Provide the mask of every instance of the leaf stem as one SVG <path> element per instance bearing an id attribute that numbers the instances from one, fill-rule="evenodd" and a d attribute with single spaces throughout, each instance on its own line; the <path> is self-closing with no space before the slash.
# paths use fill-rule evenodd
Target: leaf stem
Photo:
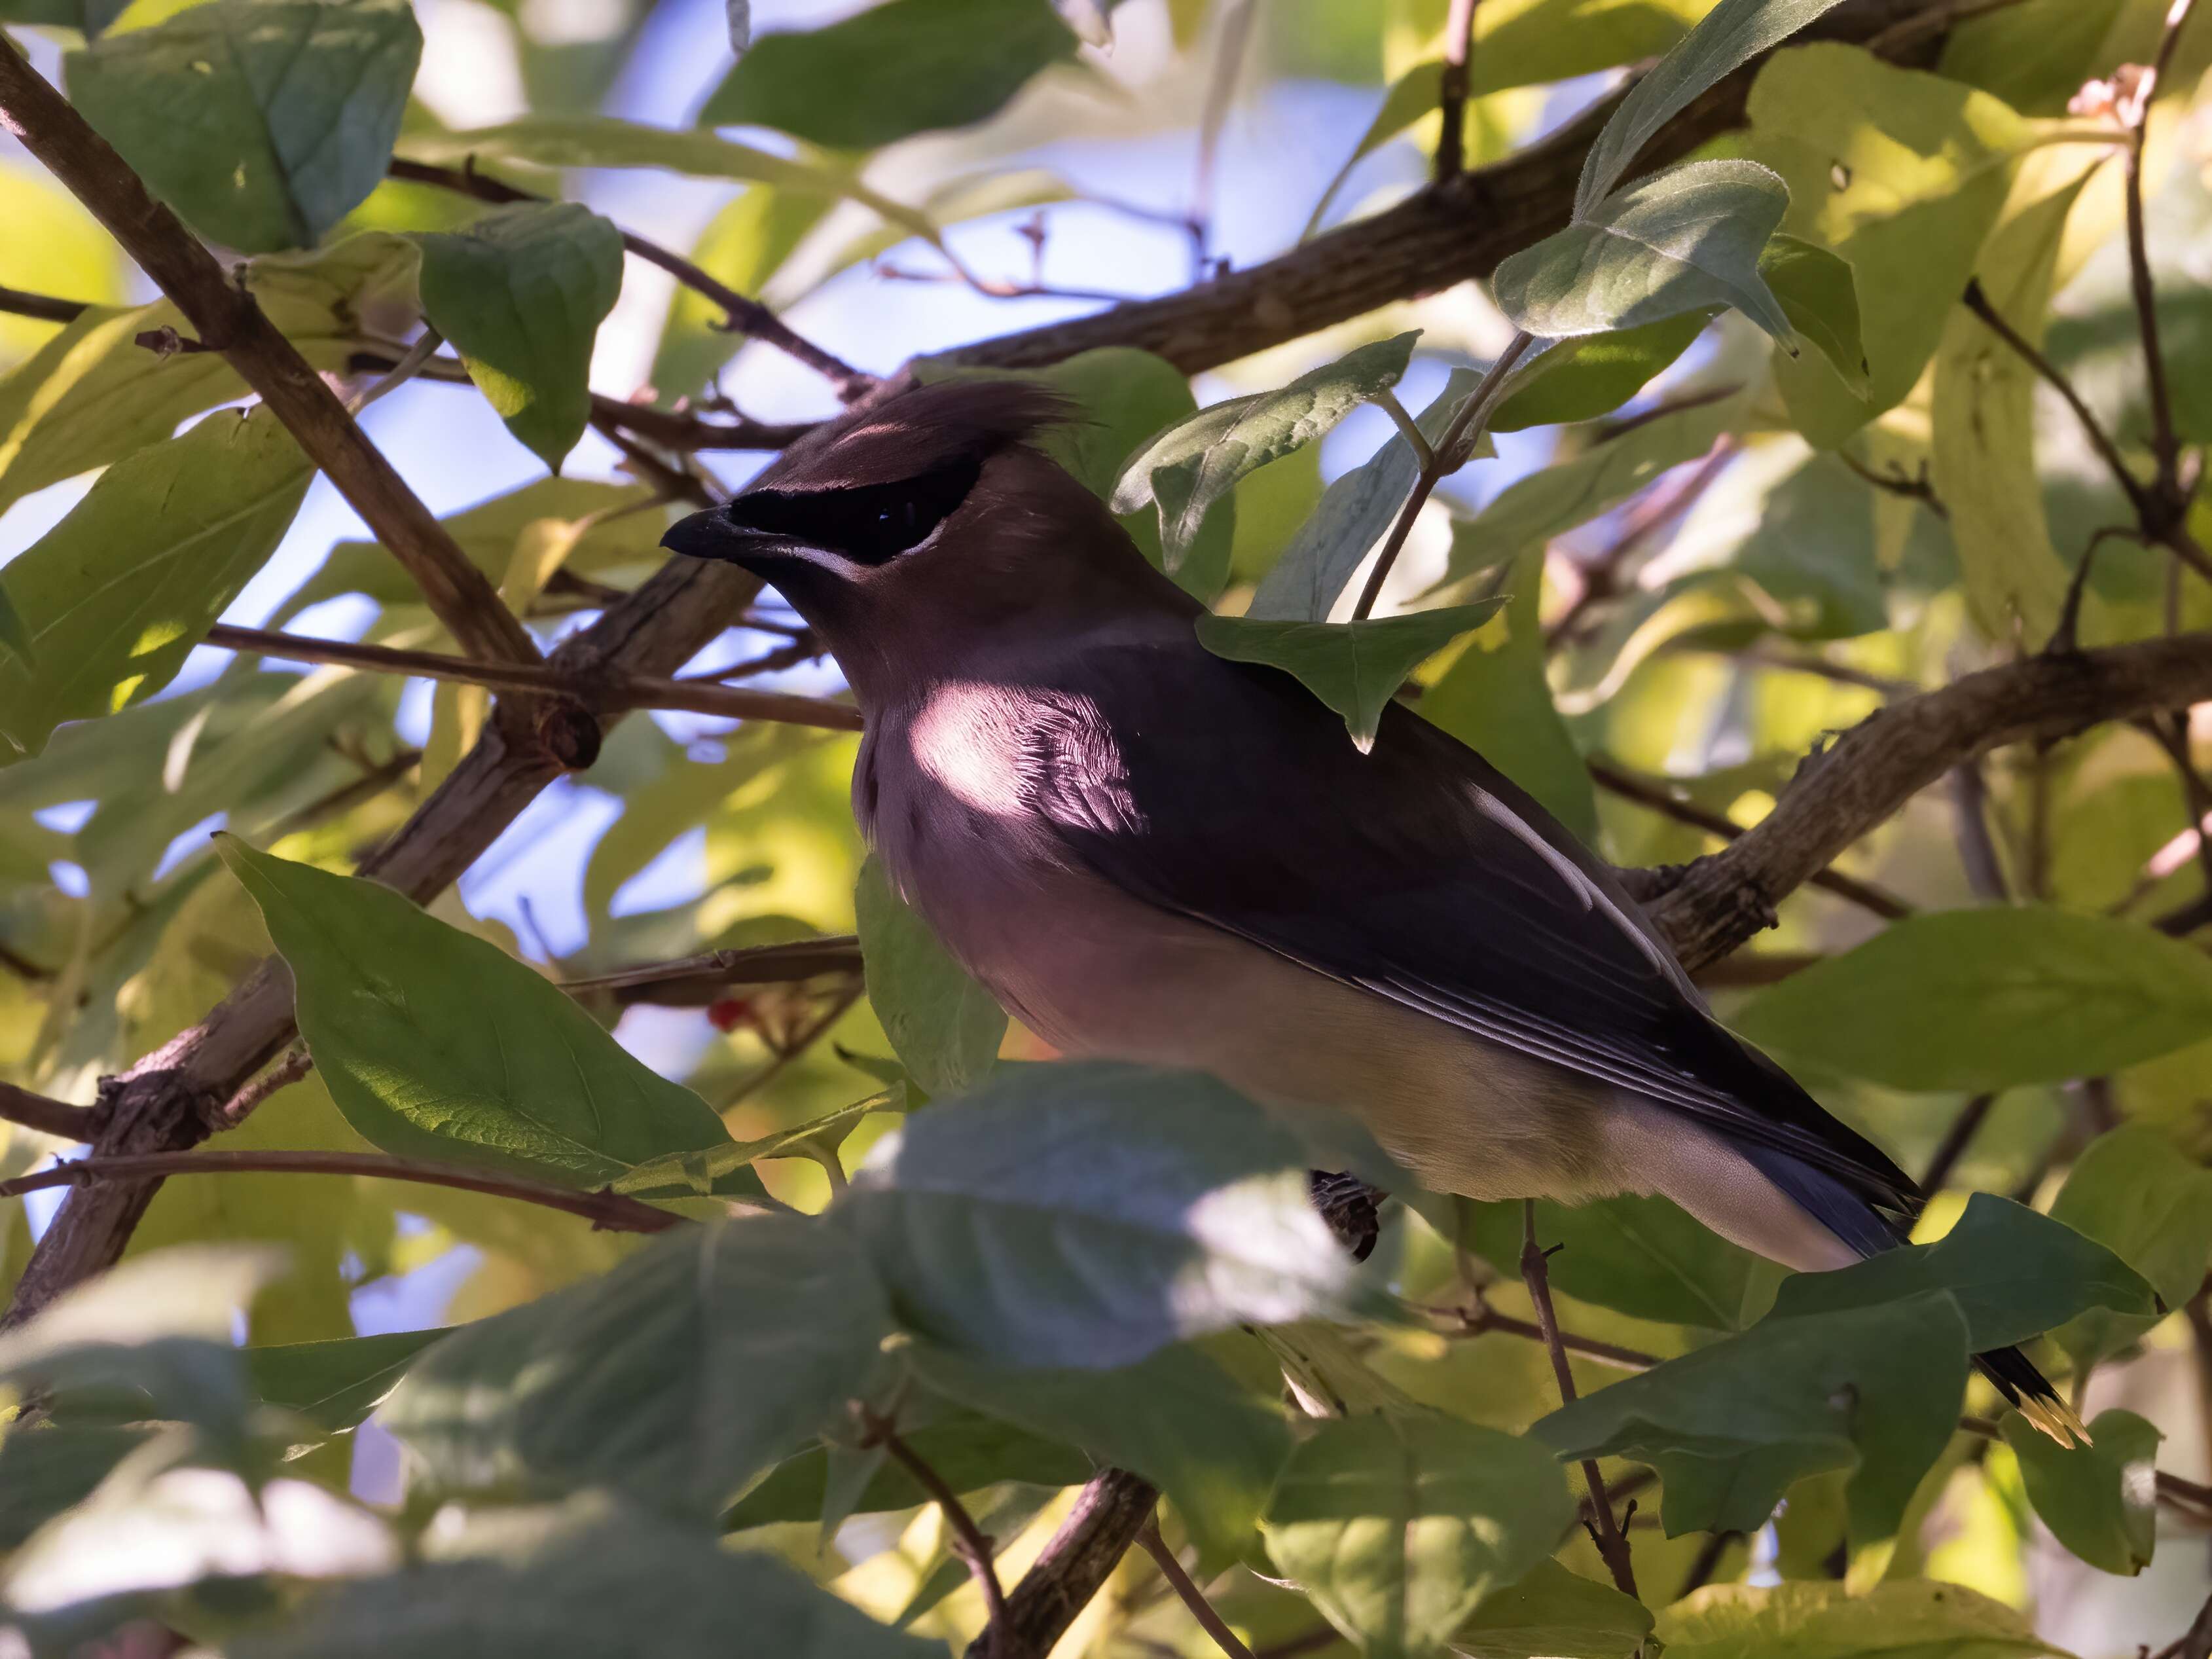
<path id="1" fill-rule="evenodd" d="M 1559 1333 L 1548 1283 L 1547 1254 L 1537 1243 L 1534 1200 L 1529 1199 L 1523 1203 L 1523 1243 L 1520 1261 L 1521 1272 L 1534 1304 L 1539 1328 L 1549 1353 L 1563 1404 L 1572 1404 L 1577 1397 L 1564 1342 Z M 1593 1540 L 1618 1589 L 1631 1598 L 1638 1595 L 1629 1546 L 1613 1512 L 1607 1489 L 1595 1458 L 1580 1462 L 1591 1504 Z"/>
<path id="2" fill-rule="evenodd" d="M 1164 1577 L 1193 1616 L 1228 1659 L 1255 1659 L 1253 1653 L 1212 1606 L 1161 1535 L 1156 1521 L 1149 1521 L 1138 1536 L 1138 1542 L 1153 1559 Z"/>
<path id="3" fill-rule="evenodd" d="M 1421 509 L 1442 479 L 1464 465 L 1500 396 L 1512 367 L 1535 343 L 1535 336 L 1518 331 L 1454 415 L 1442 437 L 1422 464 L 1412 492 L 1396 519 L 1368 576 L 1352 614 L 1353 621 L 1368 619 Z"/>
<path id="4" fill-rule="evenodd" d="M 331 1151 L 256 1150 L 240 1152 L 168 1152 L 94 1155 L 0 1182 L 0 1199 L 53 1187 L 82 1188 L 111 1182 L 136 1181 L 196 1174 L 289 1173 L 375 1177 L 472 1191 L 560 1210 L 591 1221 L 598 1230 L 653 1234 L 681 1224 L 682 1217 L 611 1191 L 587 1192 L 479 1170 L 374 1154 Z"/>

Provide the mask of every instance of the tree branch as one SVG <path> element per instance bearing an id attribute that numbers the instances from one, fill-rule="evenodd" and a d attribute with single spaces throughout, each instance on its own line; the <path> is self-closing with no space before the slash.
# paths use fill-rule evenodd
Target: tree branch
<path id="1" fill-rule="evenodd" d="M 325 1151 L 255 1151 L 241 1152 L 181 1152 L 90 1157 L 0 1182 L 0 1199 L 54 1187 L 85 1188 L 102 1183 L 191 1174 L 289 1173 L 374 1177 L 451 1188 L 512 1199 L 566 1212 L 588 1220 L 600 1230 L 638 1233 L 657 1232 L 681 1224 L 681 1217 L 612 1191 L 585 1192 L 487 1172 L 370 1153 Z"/>
<path id="2" fill-rule="evenodd" d="M 2125 216 L 2132 300 L 2137 318 L 2146 374 L 2158 492 L 2167 511 L 2185 511 L 2187 499 L 2179 477 L 2180 451 L 2155 307 L 2155 291 L 2149 264 L 2142 175 L 2150 105 L 2172 61 L 2181 32 L 2192 11 L 2194 0 L 2172 0 L 2166 18 L 2155 60 L 2126 102 Z"/>
<path id="3" fill-rule="evenodd" d="M 0 312 L 61 324 L 75 321 L 88 307 L 84 302 L 40 295 L 0 285 Z"/>
<path id="4" fill-rule="evenodd" d="M 1771 922 L 1778 901 L 1954 767 L 2006 744 L 2068 737 L 2094 725 L 2212 699 L 2212 635 L 2195 634 L 2138 642 L 2087 653 L 2035 657 L 1987 670 L 1878 710 L 1804 763 L 1771 813 L 1722 852 L 1694 861 L 1646 908 L 1692 970 L 1720 957 Z"/>
<path id="5" fill-rule="evenodd" d="M 33 155 L 94 214 L 197 329 L 202 344 L 221 352 L 417 583 L 434 613 L 468 653 L 489 659 L 535 662 L 540 655 L 532 637 L 444 528 L 351 418 L 317 373 L 168 208 L 155 201 L 136 173 L 9 41 L 0 40 L 0 115 Z"/>
<path id="6" fill-rule="evenodd" d="M 0 1119 L 75 1142 L 91 1141 L 100 1117 L 96 1109 L 80 1106 L 48 1097 L 6 1082 L 0 1082 Z"/>
<path id="7" fill-rule="evenodd" d="M 842 402 L 851 403 L 864 396 L 878 384 L 877 378 L 848 364 L 796 333 L 764 305 L 727 287 L 690 260 L 625 229 L 621 232 L 625 252 L 659 268 L 724 310 L 729 330 L 772 346 L 827 379 Z M 477 172 L 472 165 L 453 168 L 394 158 L 387 169 L 393 179 L 436 186 L 494 204 L 544 202 L 545 198 Z"/>
<path id="8" fill-rule="evenodd" d="M 1680 798 L 1660 783 L 1636 777 L 1601 759 L 1592 758 L 1586 764 L 1593 781 L 1610 793 L 1644 806 L 1664 817 L 1731 843 L 1749 832 L 1722 814 L 1710 811 L 1688 799 Z M 1825 866 L 1808 876 L 1807 884 L 1837 895 L 1886 920 L 1899 920 L 1913 913 L 1911 904 L 1878 886 Z"/>
<path id="9" fill-rule="evenodd" d="M 483 662 L 441 653 L 294 635 L 218 623 L 209 630 L 205 643 L 222 648 L 304 661 L 338 664 L 369 671 L 483 685 L 509 692 L 565 694 L 591 709 L 614 711 L 642 708 L 678 710 L 843 731 L 860 730 L 860 713 L 849 704 L 718 684 L 636 674 L 610 667 L 591 674 L 564 672 L 551 665 Z"/>
<path id="10" fill-rule="evenodd" d="M 830 975 L 855 975 L 863 970 L 858 938 L 842 935 L 769 945 L 716 951 L 664 963 L 647 964 L 562 982 L 561 988 L 574 996 L 611 992 L 618 1002 L 672 1006 L 704 1006 L 725 996 L 732 987 L 792 983 Z"/>
<path id="11" fill-rule="evenodd" d="M 1151 1484 L 1124 1470 L 1107 1469 L 1085 1484 L 1064 1522 L 1008 1597 L 1000 1646 L 988 1646 L 989 1632 L 968 1647 L 966 1659 L 1043 1659 L 1088 1603 L 1152 1517 L 1160 1494 Z"/>
<path id="12" fill-rule="evenodd" d="M 889 1421 L 864 1410 L 861 1415 L 868 1444 L 879 1445 L 910 1474 L 937 1506 L 955 1536 L 954 1553 L 961 1556 L 982 1593 L 987 1610 L 987 1626 L 977 1644 L 988 1659 L 1000 1659 L 1008 1615 L 1006 1600 L 994 1563 L 995 1541 L 982 1533 L 958 1495 L 926 1460 L 913 1450 L 896 1433 Z"/>

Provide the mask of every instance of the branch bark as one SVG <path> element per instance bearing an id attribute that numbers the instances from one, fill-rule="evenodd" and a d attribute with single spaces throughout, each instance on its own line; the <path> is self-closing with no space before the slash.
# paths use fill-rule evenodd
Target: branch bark
<path id="1" fill-rule="evenodd" d="M 76 1142 L 90 1141 L 98 1121 L 98 1110 L 49 1097 L 0 1080 L 0 1119 Z"/>
<path id="2" fill-rule="evenodd" d="M 1023 1578 L 1007 1595 L 1006 1615 L 993 1647 L 988 1631 L 968 1648 L 966 1659 L 1043 1659 L 1114 1570 L 1152 1516 L 1160 1496 L 1156 1487 L 1127 1471 L 1108 1469 L 1087 1482 L 1066 1520 Z"/>
<path id="3" fill-rule="evenodd" d="M 1803 763 L 1772 813 L 1725 849 L 1692 863 L 1646 908 L 1692 971 L 1721 957 L 1770 924 L 1778 901 L 1955 766 L 2002 745 L 2069 737 L 2097 724 L 2212 700 L 2212 635 L 2193 633 L 2084 653 L 2045 654 L 1987 670 L 1878 710 Z"/>
<path id="4" fill-rule="evenodd" d="M 198 330 L 201 343 L 222 353 L 417 583 L 434 613 L 471 656 L 533 663 L 540 657 L 534 641 L 443 527 L 353 420 L 316 372 L 169 209 L 154 199 L 136 173 L 10 43 L 0 39 L 0 116 L 33 155 L 94 215 Z"/>

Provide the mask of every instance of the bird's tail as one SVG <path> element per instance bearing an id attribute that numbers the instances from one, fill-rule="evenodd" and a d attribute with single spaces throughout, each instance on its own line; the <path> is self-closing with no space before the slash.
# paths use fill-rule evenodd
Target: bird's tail
<path id="1" fill-rule="evenodd" d="M 1841 1180 L 1779 1151 L 1748 1146 L 1744 1152 L 1770 1181 L 1863 1259 L 1909 1242 L 1904 1231 Z M 2089 1433 L 2078 1415 L 2021 1350 L 2014 1346 L 1974 1355 L 1974 1365 L 2032 1425 L 2063 1446 L 2089 1445 Z"/>

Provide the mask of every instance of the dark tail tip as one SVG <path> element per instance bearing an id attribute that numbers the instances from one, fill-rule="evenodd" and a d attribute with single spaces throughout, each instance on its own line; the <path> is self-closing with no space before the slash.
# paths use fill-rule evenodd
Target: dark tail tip
<path id="1" fill-rule="evenodd" d="M 2063 1446 L 2087 1446 L 2092 1443 L 2086 1425 L 2038 1369 L 2017 1347 L 2008 1347 L 1975 1356 L 1975 1364 L 2006 1398 L 2035 1427 Z"/>

